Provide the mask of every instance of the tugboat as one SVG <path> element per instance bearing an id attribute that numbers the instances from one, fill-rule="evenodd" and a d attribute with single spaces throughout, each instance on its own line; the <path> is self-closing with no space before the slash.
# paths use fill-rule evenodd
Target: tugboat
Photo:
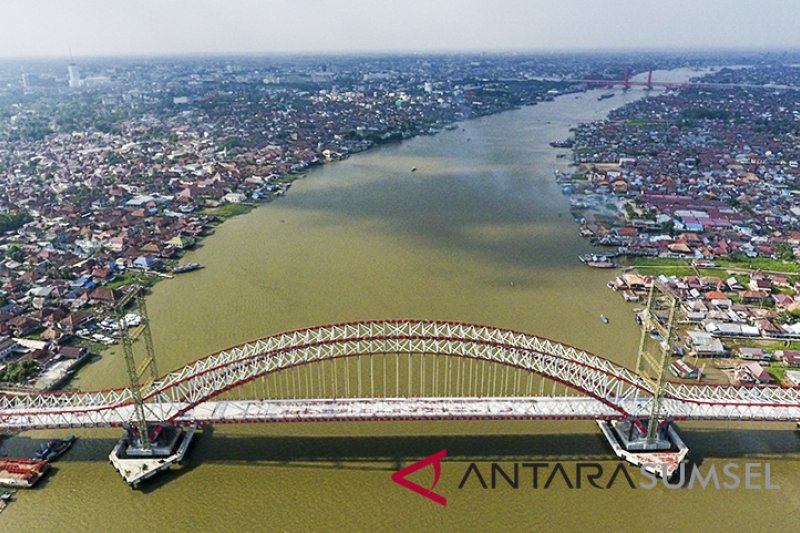
<path id="1" fill-rule="evenodd" d="M 59 440 L 51 440 L 41 446 L 41 448 L 35 453 L 35 460 L 43 460 L 48 462 L 52 462 L 67 451 L 77 439 L 77 436 L 73 435 L 72 436 Z"/>

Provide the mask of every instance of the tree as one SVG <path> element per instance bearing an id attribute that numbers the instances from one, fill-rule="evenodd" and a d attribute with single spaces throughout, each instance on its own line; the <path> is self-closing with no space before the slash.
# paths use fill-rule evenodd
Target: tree
<path id="1" fill-rule="evenodd" d="M 6 250 L 6 256 L 10 259 L 17 262 L 21 262 L 24 258 L 24 253 L 20 245 L 13 242 Z"/>
<path id="2" fill-rule="evenodd" d="M 792 248 L 788 244 L 784 243 L 778 243 L 775 247 L 776 256 L 780 259 L 784 261 L 793 261 L 795 257 Z"/>
<path id="3" fill-rule="evenodd" d="M 19 211 L 0 214 L 0 234 L 15 230 L 17 229 L 26 223 L 32 220 L 31 215 L 26 211 Z"/>
<path id="4" fill-rule="evenodd" d="M 0 381 L 15 383 L 19 383 L 24 381 L 38 372 L 38 367 L 37 363 L 31 360 L 25 360 L 20 362 L 10 362 L 0 373 Z"/>

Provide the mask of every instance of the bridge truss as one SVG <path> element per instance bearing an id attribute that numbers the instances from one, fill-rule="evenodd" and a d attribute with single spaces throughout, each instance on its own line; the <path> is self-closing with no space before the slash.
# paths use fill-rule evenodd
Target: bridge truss
<path id="1" fill-rule="evenodd" d="M 768 387 L 749 388 L 665 383 L 660 403 L 654 407 L 652 382 L 631 370 L 583 350 L 523 332 L 464 323 L 416 320 L 386 320 L 337 324 L 286 332 L 248 342 L 193 362 L 145 385 L 140 391 L 148 421 L 219 423 L 232 419 L 225 412 L 263 413 L 239 416 L 247 421 L 426 418 L 409 414 L 426 412 L 433 418 L 503 417 L 491 407 L 513 400 L 521 410 L 516 416 L 523 418 L 571 417 L 604 419 L 648 417 L 707 420 L 800 420 L 800 388 Z M 63 392 L 32 395 L 7 395 L 0 397 L 0 430 L 11 431 L 51 427 L 87 427 L 120 426 L 133 420 L 136 391 L 126 388 L 92 392 Z M 300 416 L 321 403 L 329 402 L 329 416 Z M 237 391 L 249 391 L 253 399 L 230 400 L 225 398 Z M 389 393 L 398 399 L 380 405 L 395 411 L 375 408 Z M 568 394 L 556 397 L 556 384 L 561 385 Z M 356 404 L 346 402 L 344 396 L 362 397 Z M 451 408 L 457 404 L 465 408 L 460 416 Z M 543 379 L 554 384 L 546 392 Z"/>

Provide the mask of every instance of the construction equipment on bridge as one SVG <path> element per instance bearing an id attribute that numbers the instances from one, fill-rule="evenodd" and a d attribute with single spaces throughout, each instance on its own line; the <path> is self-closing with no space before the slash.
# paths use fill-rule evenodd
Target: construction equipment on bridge
<path id="1" fill-rule="evenodd" d="M 143 385 L 142 378 L 149 374 L 144 384 L 150 385 L 158 376 L 155 350 L 153 344 L 150 321 L 141 287 L 136 286 L 134 290 L 139 313 L 142 318 L 141 333 L 144 339 L 146 355 L 140 366 L 137 368 L 133 350 L 133 341 L 128 331 L 128 325 L 123 321 L 121 308 L 116 308 L 123 349 L 133 406 L 132 428 L 130 423 L 125 424 L 126 432 L 109 455 L 109 459 L 130 486 L 136 488 L 141 481 L 152 476 L 184 458 L 195 431 L 193 426 L 188 432 L 160 423 L 153 425 L 148 424 L 142 392 Z"/>
<path id="2" fill-rule="evenodd" d="M 147 312 L 145 300 L 140 286 L 135 286 L 134 292 L 140 315 L 142 316 L 142 332 L 145 342 L 146 356 L 138 370 L 133 351 L 133 341 L 123 320 L 121 309 L 117 308 L 116 317 L 122 337 L 123 352 L 134 408 L 134 418 L 133 422 L 137 436 L 128 428 L 131 443 L 138 441 L 138 445 L 145 453 L 151 449 L 150 434 L 144 410 L 144 404 L 141 393 L 142 387 L 142 377 L 149 370 L 149 380 L 155 380 L 158 376 L 149 318 Z"/>
<path id="3" fill-rule="evenodd" d="M 636 372 L 650 384 L 653 396 L 646 433 L 645 449 L 652 449 L 657 446 L 659 428 L 663 430 L 665 424 L 661 417 L 661 409 L 668 377 L 668 369 L 672 352 L 671 342 L 674 330 L 675 314 L 679 301 L 668 289 L 656 281 L 651 284 L 646 307 L 643 312 L 642 331 L 636 365 Z"/>
<path id="4" fill-rule="evenodd" d="M 677 429 L 670 416 L 664 416 L 662 410 L 664 398 L 667 388 L 668 369 L 673 351 L 671 343 L 674 331 L 675 315 L 679 301 L 667 288 L 654 280 L 649 292 L 646 307 L 641 313 L 642 321 L 642 332 L 636 362 L 636 372 L 652 393 L 648 418 L 631 417 L 621 421 L 598 421 L 601 430 L 617 456 L 637 466 L 642 466 L 651 473 L 668 478 L 673 474 L 688 453 L 688 448 L 677 433 Z"/>

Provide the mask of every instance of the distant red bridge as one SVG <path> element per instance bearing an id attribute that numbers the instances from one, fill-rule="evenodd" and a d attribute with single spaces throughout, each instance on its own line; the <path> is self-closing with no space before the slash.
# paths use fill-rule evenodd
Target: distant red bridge
<path id="1" fill-rule="evenodd" d="M 657 87 L 668 89 L 673 89 L 694 87 L 715 88 L 732 88 L 736 87 L 741 88 L 778 89 L 800 89 L 799 87 L 784 85 L 771 85 L 716 83 L 692 82 L 671 82 L 653 81 L 653 70 L 648 71 L 647 81 L 642 81 L 632 80 L 630 77 L 629 69 L 626 69 L 624 79 L 620 80 L 604 79 L 580 79 L 571 81 L 593 85 L 609 87 L 621 86 L 623 89 L 627 90 L 634 86 L 643 87 L 649 90 Z"/>
<path id="2" fill-rule="evenodd" d="M 702 83 L 680 82 L 665 82 L 653 81 L 653 70 L 648 71 L 647 81 L 639 81 L 631 80 L 629 69 L 626 69 L 624 79 L 620 80 L 604 79 L 582 79 L 573 81 L 595 85 L 611 87 L 620 86 L 627 90 L 634 86 L 644 87 L 648 89 L 652 89 L 658 87 L 670 89 L 697 86 L 702 86 L 707 85 Z"/>

